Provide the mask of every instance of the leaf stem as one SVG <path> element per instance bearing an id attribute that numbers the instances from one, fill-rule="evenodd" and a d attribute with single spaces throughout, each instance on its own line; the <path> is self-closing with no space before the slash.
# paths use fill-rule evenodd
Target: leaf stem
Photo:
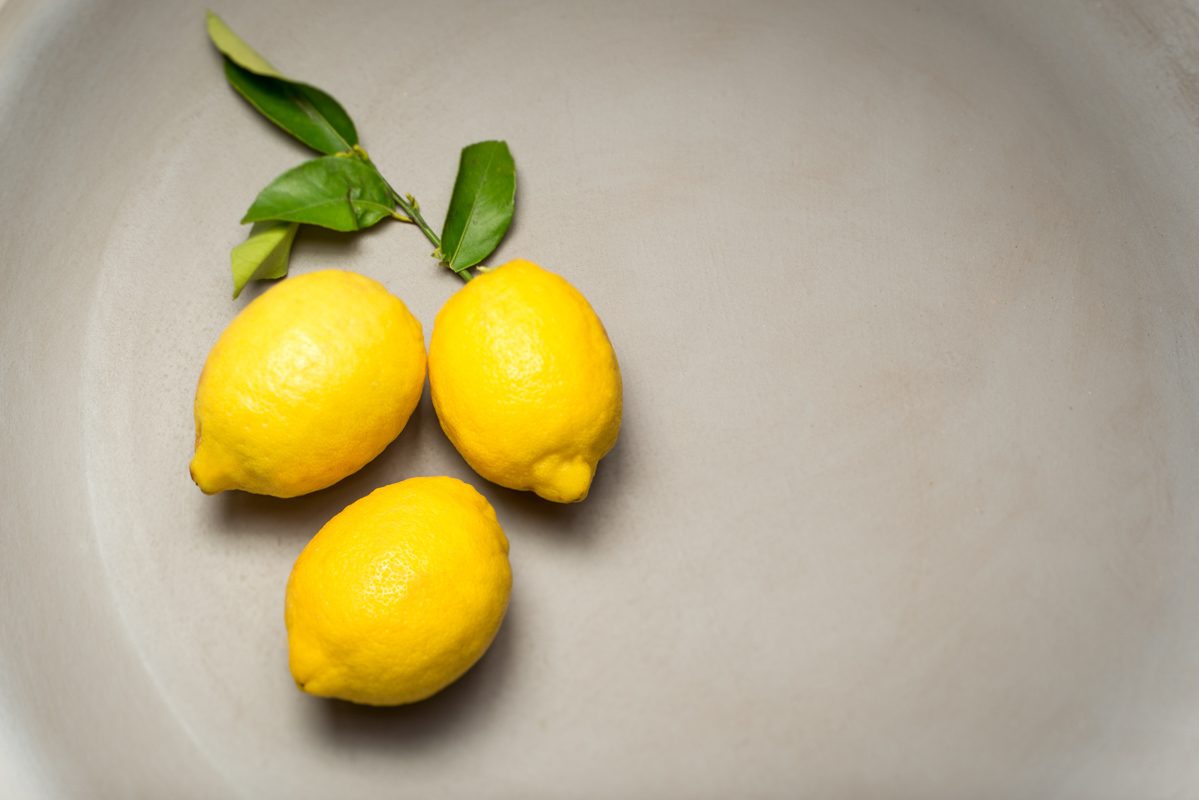
<path id="1" fill-rule="evenodd" d="M 440 255 L 441 240 L 424 219 L 420 213 L 419 206 L 411 195 L 405 197 L 396 192 L 384 178 L 384 182 L 392 195 L 393 199 L 403 215 L 393 215 L 397 220 L 416 225 L 435 248 L 435 256 Z M 454 273 L 465 282 L 471 281 L 472 276 L 468 269 Z"/>
<path id="2" fill-rule="evenodd" d="M 396 204 L 405 217 L 417 226 L 435 248 L 440 248 L 441 240 L 424 219 L 416 205 L 410 202 L 391 187 L 384 178 L 385 183 L 391 193 Z"/>
<path id="3" fill-rule="evenodd" d="M 441 239 L 429 225 L 420 213 L 419 205 L 412 195 L 402 195 L 395 190 L 380 172 L 384 184 L 392 196 L 393 201 L 402 213 L 392 215 L 397 221 L 414 224 L 435 248 L 435 257 L 440 258 Z M 367 162 L 373 164 L 368 153 L 360 145 L 353 145 L 353 152 Z M 472 276 L 469 270 L 455 271 L 451 269 L 464 282 L 470 281 Z"/>

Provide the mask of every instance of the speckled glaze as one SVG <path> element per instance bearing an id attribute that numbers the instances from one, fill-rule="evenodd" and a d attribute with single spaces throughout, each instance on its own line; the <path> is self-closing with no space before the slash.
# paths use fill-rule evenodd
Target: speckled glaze
<path id="1" fill-rule="evenodd" d="M 259 287 L 231 302 L 228 251 L 245 236 L 237 221 L 260 187 L 307 156 L 231 92 L 204 34 L 202 4 L 182 1 L 6 0 L 0 10 L 0 797 L 465 797 L 1177 798 L 1199 796 L 1199 312 L 1199 17 L 1191 3 L 1049 2 L 501 2 L 226 3 L 213 8 L 283 71 L 331 91 L 351 112 L 373 161 L 436 222 L 445 211 L 461 146 L 490 137 L 509 141 L 520 172 L 516 223 L 495 257 L 553 265 L 601 311 L 625 380 L 623 429 L 584 502 L 566 507 L 481 482 L 443 437 L 426 394 L 402 435 L 366 468 L 327 490 L 286 501 L 229 492 L 206 498 L 191 484 L 192 396 L 208 348 Z M 505 623 L 489 652 L 461 681 L 428 701 L 388 712 L 303 696 L 288 675 L 282 594 L 290 566 L 311 536 L 342 508 L 380 486 L 420 474 L 466 479 L 492 502 L 510 538 L 515 590 Z M 458 286 L 412 228 L 392 223 L 359 237 L 300 232 L 292 274 L 338 266 L 381 280 L 425 326 Z"/>

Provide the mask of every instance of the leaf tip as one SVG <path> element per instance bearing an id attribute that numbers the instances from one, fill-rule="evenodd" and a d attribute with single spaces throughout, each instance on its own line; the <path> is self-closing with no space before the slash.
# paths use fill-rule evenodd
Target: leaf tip
<path id="1" fill-rule="evenodd" d="M 207 35 L 215 44 L 217 36 L 220 35 L 215 31 L 219 31 L 222 27 L 226 27 L 220 17 L 210 9 L 206 9 L 205 14 L 205 24 Z"/>

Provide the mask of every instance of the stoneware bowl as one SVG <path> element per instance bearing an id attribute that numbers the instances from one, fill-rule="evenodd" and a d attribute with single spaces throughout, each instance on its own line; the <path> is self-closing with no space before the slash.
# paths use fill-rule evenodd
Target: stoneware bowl
<path id="1" fill-rule="evenodd" d="M 237 220 L 264 183 L 307 155 L 232 92 L 203 30 L 204 5 L 186 0 L 5 0 L 0 10 L 0 789 L 2 797 L 461 797 L 1179 798 L 1199 796 L 1199 17 L 1189 2 L 899 0 L 882 2 L 214 2 L 221 16 L 286 72 L 325 87 L 348 107 L 375 162 L 440 224 L 462 145 L 491 137 L 509 141 L 519 167 L 518 219 L 493 261 L 524 257 L 567 276 L 602 314 L 625 379 L 625 427 L 585 503 L 562 507 L 479 480 L 444 439 L 426 395 L 404 435 L 368 468 L 327 490 L 287 502 L 235 493 L 206 498 L 189 480 L 193 392 L 205 355 L 226 324 L 262 287 L 231 300 L 228 250 L 245 236 Z M 461 476 L 487 494 L 509 534 L 515 577 L 511 611 L 490 653 L 456 685 L 423 704 L 380 711 L 299 693 L 287 672 L 282 596 L 291 563 L 314 532 L 344 506 L 381 485 L 423 473 Z M 361 236 L 300 233 L 292 274 L 337 266 L 372 275 L 404 299 L 426 328 L 458 285 L 413 228 L 391 223 Z"/>

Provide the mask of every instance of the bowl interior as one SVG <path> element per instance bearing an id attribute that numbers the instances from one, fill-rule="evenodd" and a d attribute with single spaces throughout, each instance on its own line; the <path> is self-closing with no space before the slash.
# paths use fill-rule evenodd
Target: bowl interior
<path id="1" fill-rule="evenodd" d="M 0 738 L 19 790 L 157 796 L 628 796 L 643 795 L 1160 796 L 1199 789 L 1197 575 L 1199 400 L 1197 234 L 1199 19 L 1188 6 L 963 2 L 431 4 L 272 2 L 217 10 L 276 64 L 334 93 L 350 111 L 374 160 L 440 222 L 461 145 L 499 136 L 511 143 L 520 175 L 517 222 L 495 258 L 528 258 L 567 276 L 600 312 L 620 358 L 625 384 L 625 428 L 585 504 L 559 507 L 479 480 L 446 442 L 426 396 L 402 437 L 366 469 L 328 490 L 288 502 L 239 494 L 203 497 L 188 478 L 194 386 L 209 346 L 260 286 L 231 301 L 227 251 L 245 235 L 236 220 L 262 185 L 307 155 L 231 93 L 192 2 L 9 1 L 0 10 L 0 394 L 1 565 Z M 381 711 L 316 700 L 297 692 L 287 672 L 281 598 L 292 560 L 327 518 L 377 486 L 424 473 L 466 478 L 491 499 L 511 539 L 515 581 L 512 609 L 492 650 L 457 686 L 418 706 Z M 457 285 L 414 231 L 394 224 L 357 237 L 302 232 L 293 273 L 338 265 L 373 276 L 403 298 L 426 328 Z"/>

